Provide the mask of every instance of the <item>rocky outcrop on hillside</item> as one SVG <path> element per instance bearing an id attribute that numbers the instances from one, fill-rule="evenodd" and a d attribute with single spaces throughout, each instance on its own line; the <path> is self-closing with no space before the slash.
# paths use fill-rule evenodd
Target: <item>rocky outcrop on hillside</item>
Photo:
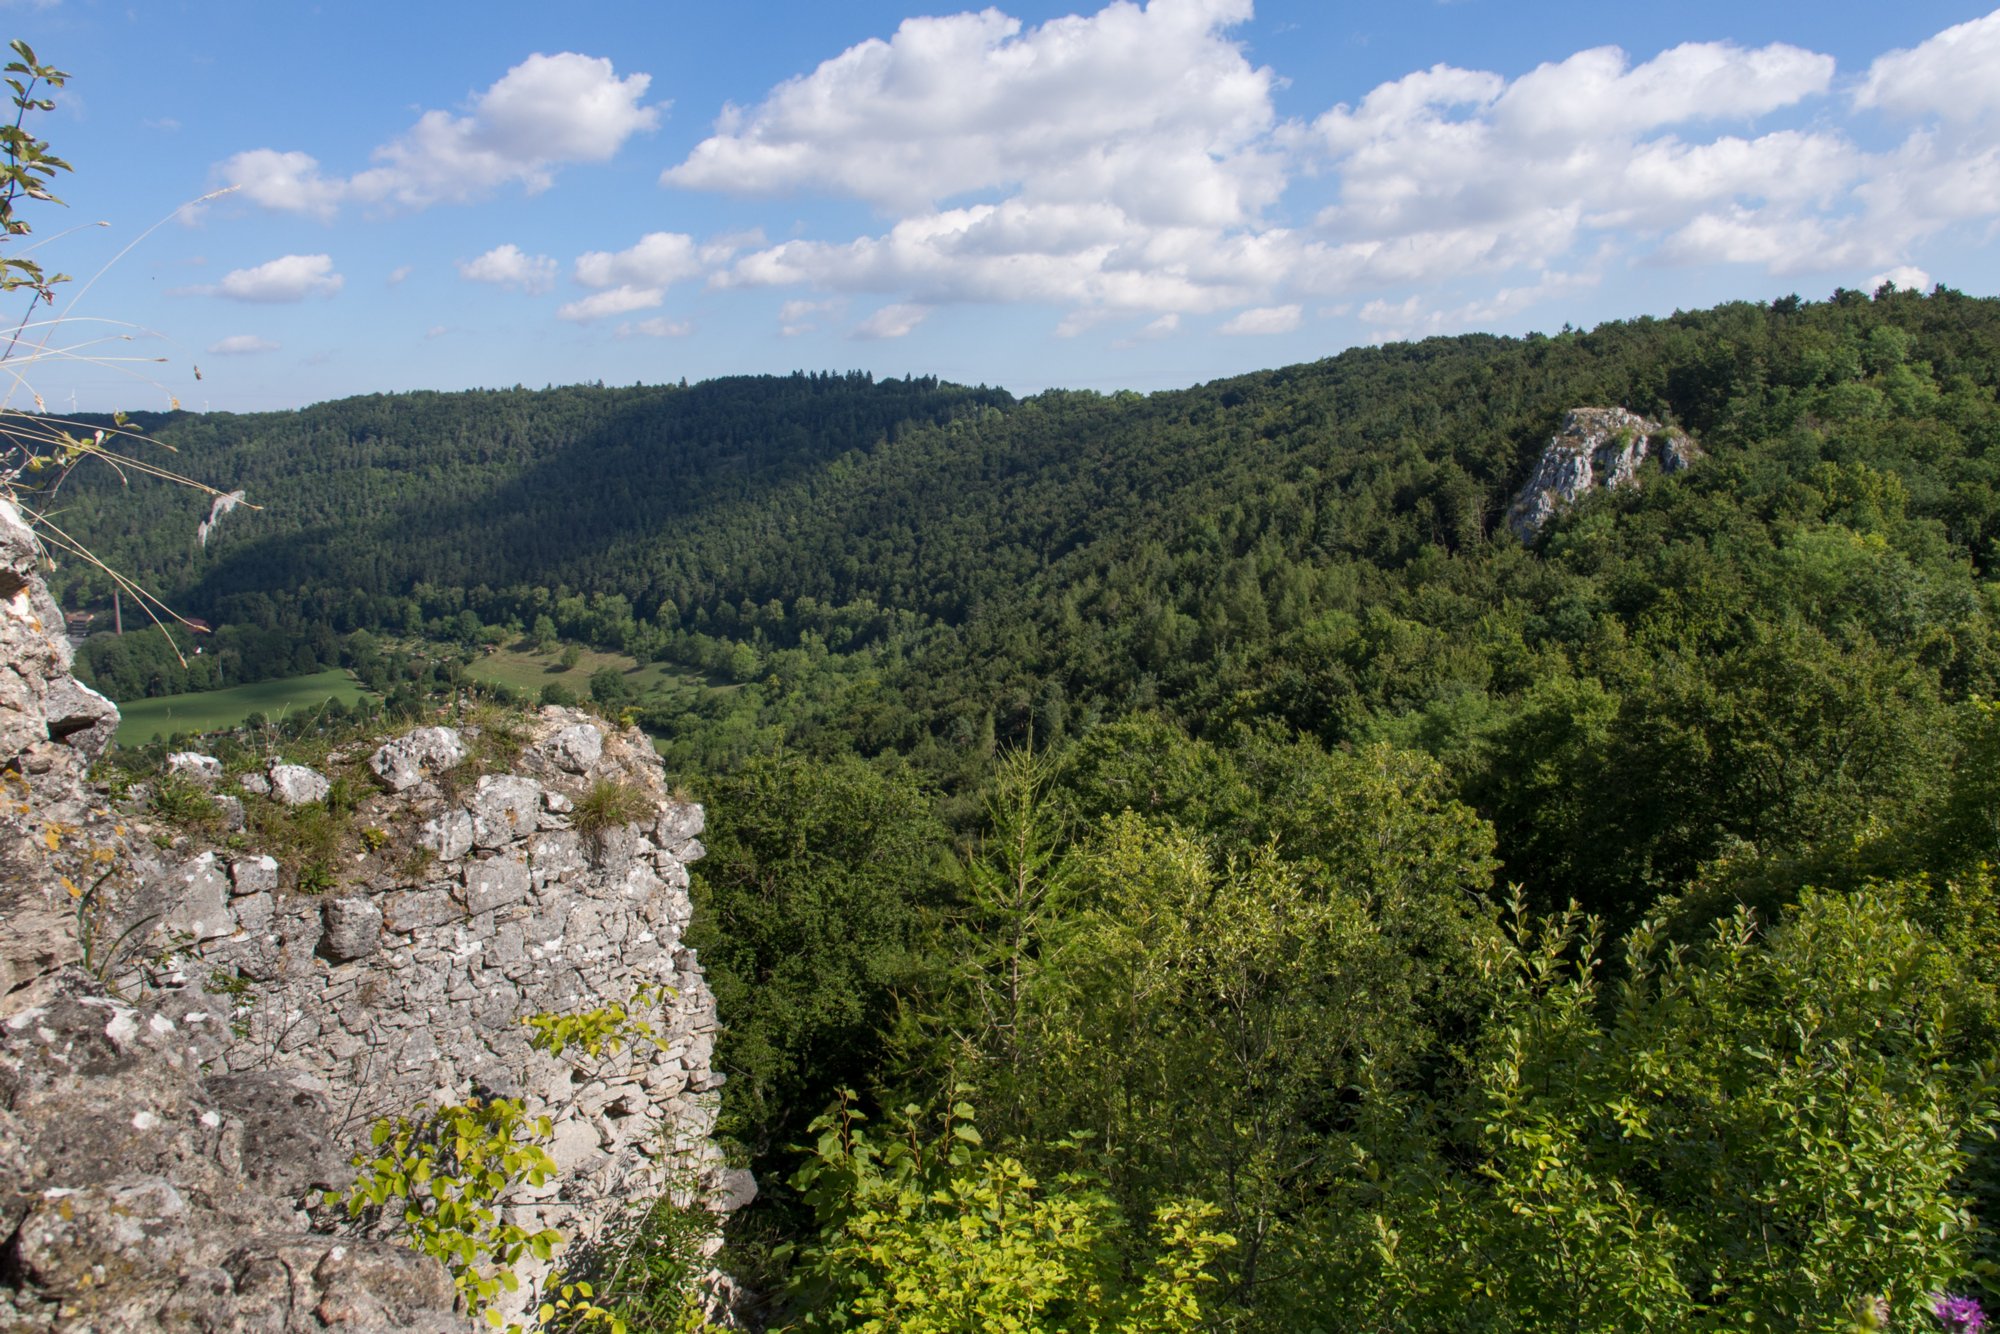
<path id="1" fill-rule="evenodd" d="M 1690 436 L 1678 428 L 1666 426 L 1618 407 L 1580 407 L 1567 411 L 1557 432 L 1546 444 L 1531 475 L 1515 497 L 1508 516 L 1508 525 L 1522 542 L 1531 541 L 1553 514 L 1594 489 L 1616 489 L 1638 485 L 1641 467 L 1651 459 L 1667 474 L 1684 470 L 1703 455 Z"/>
<path id="2" fill-rule="evenodd" d="M 37 576 L 33 536 L 0 501 L 0 796 L 0 1327 L 130 1330 L 473 1329 L 439 1265 L 391 1241 L 354 1233 L 319 1202 L 354 1178 L 348 1163 L 377 1117 L 504 1095 L 551 1121 L 556 1178 L 512 1200 L 513 1221 L 586 1240 L 624 1205 L 667 1195 L 720 1210 L 748 1200 L 755 1184 L 724 1167 L 710 1140 L 720 1079 L 709 1066 L 717 1018 L 696 957 L 679 942 L 690 915 L 687 865 L 701 856 L 702 808 L 671 796 L 646 738 L 571 710 L 421 729 L 300 764 L 278 754 L 247 770 L 192 753 L 175 757 L 168 776 L 115 802 L 85 775 L 117 722 L 114 708 L 70 679 L 60 617 Z M 527 1017 L 573 1013 L 624 1004 L 651 1034 L 597 1054 L 536 1049 Z M 523 1305 L 548 1268 L 521 1265 Z"/>

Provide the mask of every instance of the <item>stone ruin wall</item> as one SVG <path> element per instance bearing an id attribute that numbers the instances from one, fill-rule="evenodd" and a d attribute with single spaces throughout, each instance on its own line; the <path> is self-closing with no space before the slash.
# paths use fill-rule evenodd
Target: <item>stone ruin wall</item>
<path id="1" fill-rule="evenodd" d="M 747 1174 L 724 1169 L 711 1140 L 722 1078 L 710 1068 L 717 1016 L 696 956 L 680 942 L 691 915 L 688 866 L 702 855 L 703 808 L 668 797 L 651 744 L 635 729 L 609 732 L 582 712 L 549 708 L 533 721 L 515 772 L 485 774 L 460 791 L 449 778 L 468 750 L 456 730 L 429 726 L 386 744 L 368 758 L 384 789 L 364 799 L 350 818 L 387 836 L 383 847 L 340 869 L 337 887 L 316 895 L 285 889 L 271 856 L 205 850 L 149 874 L 125 916 L 160 913 L 162 939 L 180 946 L 153 981 L 164 1014 L 184 1027 L 211 1067 L 238 1073 L 279 1067 L 305 1072 L 323 1085 L 342 1141 L 360 1143 L 375 1118 L 478 1096 L 507 1096 L 554 1123 L 550 1151 L 561 1172 L 516 1219 L 582 1238 L 612 1207 L 668 1193 L 733 1209 L 755 1192 Z M 532 1050 L 524 1017 L 632 1002 L 642 987 L 658 989 L 660 1005 L 633 1009 L 654 1036 L 593 1059 L 573 1049 L 560 1057 Z M 602 783 L 640 795 L 641 818 L 594 834 L 576 830 L 573 809 Z M 275 765 L 243 781 L 283 802 L 323 799 L 324 777 L 297 766 Z M 185 756 L 178 767 L 199 780 L 203 757 Z"/>
<path id="2" fill-rule="evenodd" d="M 375 1117 L 475 1095 L 512 1095 L 553 1120 L 558 1176 L 516 1212 L 523 1224 L 586 1237 L 621 1205 L 664 1192 L 724 1212 L 755 1193 L 747 1174 L 726 1169 L 710 1140 L 721 1079 L 709 1065 L 717 1018 L 696 957 L 680 943 L 690 915 L 687 866 L 701 855 L 702 808 L 671 797 L 646 739 L 572 711 L 546 710 L 528 721 L 518 764 L 472 778 L 457 762 L 474 737 L 435 727 L 343 759 L 349 775 L 372 769 L 352 818 L 381 836 L 318 894 L 304 893 L 245 837 L 200 846 L 87 783 L 87 766 L 110 741 L 116 710 L 73 680 L 59 612 L 39 579 L 37 543 L 14 509 L 0 498 L 0 1327 L 114 1331 L 469 1330 L 441 1268 L 397 1244 L 320 1230 L 303 1205 L 353 1176 L 346 1164 Z M 598 1058 L 533 1052 L 523 1017 L 630 1001 L 641 986 L 665 987 L 663 1004 L 641 1012 L 659 1038 Z M 275 763 L 233 785 L 282 803 L 324 800 L 326 776 Z M 594 834 L 576 829 L 576 806 L 602 783 L 638 793 L 638 818 Z M 179 765 L 196 782 L 215 782 L 219 769 L 190 756 Z M 225 817 L 240 817 L 244 800 L 221 791 L 213 799 Z"/>

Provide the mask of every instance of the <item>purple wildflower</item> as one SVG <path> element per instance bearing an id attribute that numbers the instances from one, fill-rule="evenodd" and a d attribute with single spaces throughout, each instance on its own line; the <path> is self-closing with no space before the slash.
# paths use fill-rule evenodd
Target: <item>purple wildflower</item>
<path id="1" fill-rule="evenodd" d="M 1986 1315 L 1977 1299 L 1936 1293 L 1933 1298 L 1932 1312 L 1943 1328 L 1953 1334 L 1981 1334 L 1986 1325 Z"/>

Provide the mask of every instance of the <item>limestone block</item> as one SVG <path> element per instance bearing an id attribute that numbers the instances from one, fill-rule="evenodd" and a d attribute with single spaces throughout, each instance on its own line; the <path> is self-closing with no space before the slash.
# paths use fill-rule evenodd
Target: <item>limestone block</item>
<path id="1" fill-rule="evenodd" d="M 715 1173 L 709 1198 L 710 1207 L 720 1213 L 729 1214 L 746 1207 L 758 1197 L 758 1187 L 753 1173 L 748 1168 L 726 1168 Z"/>
<path id="2" fill-rule="evenodd" d="M 687 1071 L 677 1062 L 661 1062 L 649 1067 L 642 1076 L 642 1082 L 652 1099 L 661 1100 L 671 1098 L 681 1092 L 687 1085 Z"/>
<path id="3" fill-rule="evenodd" d="M 149 1176 L 43 1196 L 20 1225 L 10 1258 L 19 1275 L 42 1292 L 59 1300 L 83 1297 L 93 1289 L 131 1288 L 151 1279 L 165 1278 L 184 1268 L 192 1245 L 186 1200 L 166 1179 Z"/>
<path id="4" fill-rule="evenodd" d="M 638 1082 L 625 1081 L 609 1084 L 599 1082 L 584 1090 L 577 1099 L 577 1108 L 584 1117 L 596 1119 L 609 1113 L 615 1117 L 631 1117 L 642 1111 L 650 1101 L 644 1087 Z"/>
<path id="5" fill-rule="evenodd" d="M 43 703 L 48 737 L 82 753 L 93 760 L 111 743 L 119 721 L 116 706 L 101 694 L 66 674 L 51 681 Z"/>
<path id="6" fill-rule="evenodd" d="M 571 959 L 589 958 L 592 952 L 602 950 L 606 937 L 603 927 L 606 915 L 597 903 L 583 901 L 572 906 L 565 925 L 565 935 L 569 938 Z"/>
<path id="7" fill-rule="evenodd" d="M 541 802 L 542 786 L 533 779 L 516 775 L 488 776 L 481 778 L 471 801 L 474 829 L 474 845 L 480 848 L 496 848 L 518 837 L 531 833 L 537 828 Z"/>
<path id="8" fill-rule="evenodd" d="M 322 913 L 324 932 L 319 948 L 323 954 L 337 962 L 351 961 L 372 954 L 380 947 L 384 925 L 384 912 L 371 898 L 360 896 L 346 896 L 326 901 Z"/>
<path id="9" fill-rule="evenodd" d="M 557 1123 L 548 1151 L 560 1173 L 566 1176 L 595 1165 L 600 1159 L 599 1139 L 596 1129 L 585 1120 L 567 1119 Z"/>
<path id="10" fill-rule="evenodd" d="M 383 896 L 381 907 L 384 925 L 388 931 L 404 934 L 449 922 L 463 915 L 463 911 L 447 891 L 426 889 L 399 892 Z"/>
<path id="11" fill-rule="evenodd" d="M 520 1022 L 526 1007 L 518 991 L 507 985 L 492 985 L 490 971 L 483 980 L 488 982 L 473 999 L 471 1010 L 474 1025 L 488 1035 L 518 1039 L 523 1031 Z"/>
<path id="12" fill-rule="evenodd" d="M 454 810 L 438 816 L 426 822 L 420 827 L 417 839 L 418 844 L 437 853 L 440 860 L 447 862 L 458 860 L 471 851 L 474 839 L 474 819 L 468 811 Z"/>
<path id="13" fill-rule="evenodd" d="M 429 1071 L 437 1062 L 439 1053 L 437 1040 L 429 1027 L 414 1027 L 405 1031 L 393 1055 L 398 1069 L 409 1071 Z"/>
<path id="14" fill-rule="evenodd" d="M 246 827 L 245 813 L 242 801 L 237 797 L 227 794 L 214 796 L 212 800 L 221 817 L 222 828 L 225 833 L 241 833 Z"/>
<path id="15" fill-rule="evenodd" d="M 655 872 L 651 863 L 644 861 L 634 861 L 617 883 L 618 890 L 625 898 L 643 901 L 651 899 L 666 887 L 663 878 Z"/>
<path id="16" fill-rule="evenodd" d="M 578 774 L 587 773 L 601 759 L 604 737 L 602 731 L 594 725 L 587 723 L 577 723 L 562 728 L 544 744 L 553 763 L 559 768 Z"/>
<path id="17" fill-rule="evenodd" d="M 217 758 L 195 752 L 172 752 L 167 759 L 167 771 L 203 786 L 211 786 L 220 781 L 223 771 L 222 762 Z"/>
<path id="18" fill-rule="evenodd" d="M 234 894 L 241 896 L 272 893 L 278 887 L 279 867 L 275 859 L 266 854 L 232 860 L 230 871 Z"/>
<path id="19" fill-rule="evenodd" d="M 413 1325 L 412 1312 L 422 1312 L 433 1328 L 446 1329 L 463 1327 L 450 1319 L 451 1282 L 441 1266 L 403 1247 L 383 1242 L 366 1245 L 332 1245 L 311 1273 L 320 1297 L 312 1306 L 314 1318 L 338 1328 L 402 1329 Z"/>
<path id="20" fill-rule="evenodd" d="M 175 906 L 162 921 L 162 928 L 170 938 L 184 934 L 203 941 L 233 934 L 239 925 L 228 905 L 230 884 L 214 853 L 206 852 L 180 868 L 174 879 Z"/>
<path id="21" fill-rule="evenodd" d="M 402 792 L 417 785 L 430 775 L 450 769 L 464 760 L 467 750 L 458 732 L 451 728 L 435 726 L 419 728 L 380 747 L 369 759 L 370 768 L 394 792 Z"/>
<path id="22" fill-rule="evenodd" d="M 484 963 L 491 968 L 503 968 L 520 963 L 526 956 L 524 932 L 518 923 L 507 923 L 498 927 L 483 954 Z"/>
<path id="23" fill-rule="evenodd" d="M 274 905 L 272 896 L 268 893 L 258 893 L 239 897 L 233 900 L 230 907 L 236 918 L 239 931 L 250 937 L 261 937 L 269 933 L 273 921 Z"/>
<path id="24" fill-rule="evenodd" d="M 528 948 L 555 946 L 562 943 L 562 937 L 570 921 L 570 902 L 566 900 L 544 900 L 528 920 Z"/>
<path id="25" fill-rule="evenodd" d="M 589 866 L 581 836 L 572 831 L 552 831 L 537 836 L 529 847 L 534 878 L 539 882 L 555 881 L 583 871 Z"/>
<path id="26" fill-rule="evenodd" d="M 268 796 L 272 791 L 271 782 L 266 775 L 251 773 L 242 775 L 237 781 L 240 788 L 245 792 L 253 795 Z"/>
<path id="27" fill-rule="evenodd" d="M 233 1147 L 234 1168 L 244 1179 L 286 1198 L 299 1198 L 316 1185 L 342 1185 L 353 1178 L 345 1156 L 325 1133 L 332 1119 L 323 1084 L 297 1071 L 270 1071 L 207 1078 L 203 1089 L 223 1115 Z"/>
<path id="28" fill-rule="evenodd" d="M 289 1020 L 279 1036 L 278 1047 L 282 1053 L 293 1053 L 319 1041 L 323 1027 L 332 1025 L 331 1017 L 324 1018 L 316 1012 L 306 1011 Z"/>
<path id="29" fill-rule="evenodd" d="M 633 825 L 626 825 L 602 830 L 596 834 L 589 847 L 593 864 L 602 874 L 615 878 L 621 877 L 633 858 L 642 855 L 650 856 L 655 850 L 650 843 L 643 840 Z"/>
<path id="30" fill-rule="evenodd" d="M 669 802 L 662 807 L 654 830 L 657 841 L 668 847 L 697 837 L 705 830 L 705 810 L 701 804 L 688 802 Z"/>
<path id="31" fill-rule="evenodd" d="M 528 896 L 530 880 L 528 866 L 522 861 L 508 855 L 469 864 L 464 873 L 467 909 L 474 915 L 520 902 Z"/>
<path id="32" fill-rule="evenodd" d="M 272 797 L 286 806 L 298 806 L 324 801 L 330 789 L 330 783 L 324 776 L 305 766 L 289 764 L 273 765 L 269 772 Z"/>

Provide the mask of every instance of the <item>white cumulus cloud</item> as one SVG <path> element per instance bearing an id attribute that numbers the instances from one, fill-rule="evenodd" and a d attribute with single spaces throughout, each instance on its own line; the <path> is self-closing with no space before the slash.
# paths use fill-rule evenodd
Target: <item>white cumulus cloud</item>
<path id="1" fill-rule="evenodd" d="M 532 294 L 547 292 L 554 287 L 558 266 L 554 259 L 546 256 L 529 256 L 515 244 L 507 243 L 490 250 L 470 261 L 459 261 L 456 266 L 460 275 L 467 280 L 500 286 Z"/>
<path id="2" fill-rule="evenodd" d="M 1389 342 L 1488 328 L 1496 321 L 1536 305 L 1553 296 L 1594 285 L 1600 280 L 1594 272 L 1543 272 L 1533 284 L 1500 288 L 1488 295 L 1448 307 L 1435 306 L 1425 295 L 1414 293 L 1395 303 L 1382 298 L 1366 302 L 1356 314 L 1359 320 L 1372 327 L 1370 341 Z M 1338 308 L 1324 313 L 1337 315 L 1346 312 Z"/>
<path id="3" fill-rule="evenodd" d="M 345 181 L 324 176 L 316 159 L 304 152 L 257 149 L 238 153 L 219 166 L 214 174 L 225 184 L 236 187 L 245 198 L 268 209 L 306 214 L 325 219 L 332 219 L 349 188 Z"/>
<path id="4" fill-rule="evenodd" d="M 642 288 L 665 288 L 675 282 L 699 276 L 707 268 L 701 250 L 690 235 L 654 231 L 629 248 L 618 252 L 588 252 L 578 258 L 574 268 L 575 280 L 586 287 L 601 288 L 624 286 Z M 727 258 L 726 249 L 719 258 Z"/>
<path id="5" fill-rule="evenodd" d="M 618 76 L 610 60 L 566 52 L 531 55 L 470 102 L 463 114 L 426 110 L 409 130 L 373 151 L 375 165 L 350 176 L 326 175 L 317 159 L 303 152 L 256 149 L 235 154 L 214 168 L 219 183 L 239 187 L 246 198 L 268 208 L 330 218 L 342 203 L 355 202 L 419 209 L 438 203 L 476 201 L 509 184 L 533 194 L 549 188 L 560 166 L 609 160 L 631 136 L 658 126 L 659 108 L 641 105 L 651 80 L 645 73 Z"/>
<path id="6" fill-rule="evenodd" d="M 1886 283 L 1892 283 L 1901 290 L 1922 291 L 1929 289 L 1932 285 L 1931 275 L 1923 269 L 1910 265 L 1901 265 L 1887 271 L 1875 274 L 1864 283 L 1864 290 L 1874 292 Z"/>
<path id="7" fill-rule="evenodd" d="M 299 302 L 313 296 L 329 297 L 342 288 L 344 277 L 334 271 L 331 257 L 324 254 L 286 255 L 259 265 L 229 272 L 216 285 L 189 290 L 241 301 L 267 303 Z"/>
<path id="8" fill-rule="evenodd" d="M 1546 46 L 1548 61 L 1486 70 L 1440 64 L 1379 83 L 1313 88 L 1282 42 L 1245 46 L 1253 0 L 1098 0 L 1096 10 L 1033 23 L 994 8 L 906 20 L 725 108 L 691 150 L 663 164 L 662 186 L 749 198 L 830 197 L 874 209 L 877 221 L 830 231 L 810 223 L 715 237 L 637 228 L 575 255 L 559 318 L 633 337 L 681 337 L 691 326 L 659 312 L 678 283 L 772 290 L 782 336 L 839 328 L 859 338 L 904 338 L 941 306 L 1036 303 L 1060 315 L 1059 336 L 1111 330 L 1123 347 L 1190 328 L 1248 335 L 1300 329 L 1307 311 L 1349 311 L 1375 337 L 1444 333 L 1560 306 L 1577 289 L 1634 265 L 1749 265 L 1773 274 L 1926 281 L 1939 237 L 1991 237 L 2000 210 L 2000 11 L 1840 70 L 1832 56 L 1786 42 L 1691 41 L 1662 50 Z M 547 189 L 566 168 L 609 159 L 661 122 L 645 73 L 620 73 L 610 60 L 569 52 L 532 55 L 459 105 L 416 112 L 403 134 L 336 165 L 287 145 L 251 148 L 216 166 L 217 179 L 261 207 L 327 221 L 359 206 L 385 212 Z M 237 271 L 198 291 L 243 300 L 294 301 L 340 289 L 329 257 L 303 255 Z M 529 292 L 553 291 L 562 265 L 509 244 L 458 264 L 462 277 Z M 1307 110 L 1286 120 L 1276 107 L 1290 75 L 1289 101 Z"/>
<path id="9" fill-rule="evenodd" d="M 565 304 L 557 310 L 558 318 L 571 322 L 586 323 L 599 319 L 658 307 L 665 300 L 664 288 L 638 288 L 627 285 L 620 285 Z"/>
<path id="10" fill-rule="evenodd" d="M 693 326 L 690 322 L 670 320 L 664 317 L 653 317 L 641 321 L 622 323 L 616 328 L 616 336 L 621 338 L 640 337 L 661 338 L 684 337 L 693 333 Z"/>
<path id="11" fill-rule="evenodd" d="M 1071 336 L 1115 314 L 1185 315 L 1237 311 L 1225 328 L 1252 331 L 1300 301 L 1510 274 L 1507 291 L 1541 291 L 1533 275 L 1575 264 L 1611 239 L 1629 255 L 1675 262 L 1729 217 L 1764 231 L 1852 204 L 1871 163 L 1844 135 L 1826 128 L 1758 130 L 1757 120 L 1830 93 L 1834 59 L 1790 44 L 1686 43 L 1640 61 L 1611 46 L 1581 51 L 1514 76 L 1442 65 L 1385 83 L 1307 124 L 1278 121 L 1271 98 L 1280 75 L 1249 60 L 1229 31 L 1250 16 L 1248 0 L 1120 0 L 1095 13 L 1030 26 L 997 10 L 905 21 L 888 39 L 863 42 L 774 88 L 755 106 L 727 108 L 709 137 L 661 178 L 668 186 L 749 195 L 813 192 L 860 199 L 890 216 L 881 231 L 849 238 L 805 237 L 754 248 L 712 273 L 715 286 L 797 287 L 883 298 L 890 308 L 1033 301 L 1065 310 L 1058 333 Z M 1309 180 L 1332 200 L 1306 226 L 1273 216 L 1283 194 Z M 1746 237 L 1734 250 L 1780 256 Z"/>
<path id="12" fill-rule="evenodd" d="M 806 300 L 790 300 L 782 304 L 778 313 L 779 333 L 785 337 L 793 337 L 816 331 L 820 317 L 836 313 L 842 304 L 839 300 L 816 301 Z"/>
<path id="13" fill-rule="evenodd" d="M 213 355 L 246 355 L 278 350 L 281 344 L 253 334 L 238 334 L 223 338 L 208 346 L 207 352 Z"/>
<path id="14" fill-rule="evenodd" d="M 1249 218 L 1274 199 L 1283 181 L 1278 161 L 1261 142 L 1273 124 L 1272 71 L 1253 67 L 1222 31 L 1251 17 L 1250 0 L 1154 0 L 1143 8 L 1120 0 L 1091 17 L 1065 16 L 1031 28 L 997 10 L 905 20 L 889 40 L 868 40 L 775 89 L 755 109 L 727 111 L 711 136 L 661 179 L 671 185 L 751 195 L 820 190 L 861 199 L 906 215 L 975 190 L 1020 188 L 1030 199 L 1104 203 L 1149 222 L 1228 224 Z"/>
<path id="15" fill-rule="evenodd" d="M 1570 251 L 1592 230 L 1616 227 L 1658 232 L 1718 204 L 1823 198 L 1852 181 L 1859 157 L 1843 140 L 1786 130 L 1752 138 L 1724 135 L 1702 144 L 1680 137 L 1708 121 L 1747 121 L 1825 92 L 1834 72 L 1833 58 L 1780 43 L 1750 50 L 1723 43 L 1682 44 L 1636 65 L 1618 48 L 1594 48 L 1537 68 L 1510 82 L 1495 73 L 1438 66 L 1377 87 L 1357 104 L 1337 106 L 1315 121 L 1299 146 L 1319 152 L 1338 179 L 1337 200 L 1316 219 L 1330 248 L 1314 256 L 1320 290 L 1342 291 L 1397 277 L 1398 251 L 1420 262 L 1402 265 L 1412 278 L 1545 265 Z"/>
<path id="16" fill-rule="evenodd" d="M 930 313 L 929 307 L 913 303 L 897 303 L 880 308 L 856 326 L 853 332 L 855 337 L 866 339 L 894 339 L 904 337 L 915 329 Z"/>
<path id="17" fill-rule="evenodd" d="M 1892 51 L 1876 59 L 1855 96 L 1856 104 L 1910 116 L 1935 114 L 1949 120 L 1969 120 L 2000 110 L 2000 10 L 1986 16 L 1945 29 L 1912 49 Z"/>
<path id="18" fill-rule="evenodd" d="M 1227 335 L 1268 335 L 1292 332 L 1301 326 L 1302 307 L 1296 303 L 1282 306 L 1253 308 L 1241 312 L 1219 326 L 1218 332 Z"/>

